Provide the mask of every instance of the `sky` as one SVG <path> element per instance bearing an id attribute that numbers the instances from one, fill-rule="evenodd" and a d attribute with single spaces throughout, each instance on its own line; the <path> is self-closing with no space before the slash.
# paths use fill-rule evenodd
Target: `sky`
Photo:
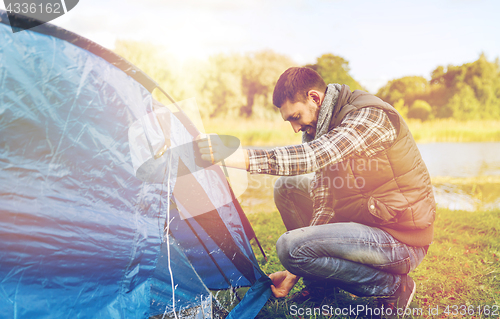
<path id="1" fill-rule="evenodd" d="M 429 78 L 431 73 L 437 66 L 456 65 L 475 61 L 483 51 L 490 61 L 500 56 L 500 1 L 496 0 L 397 0 L 276 0 L 85 0 L 81 0 L 74 9 L 51 22 L 90 39 L 112 50 L 116 40 L 131 40 L 148 42 L 165 47 L 168 52 L 182 61 L 193 59 L 205 59 L 212 54 L 237 52 L 242 53 L 270 49 L 278 53 L 287 55 L 300 64 L 314 63 L 316 58 L 326 53 L 338 55 L 349 61 L 352 76 L 373 94 L 388 81 L 405 76 L 416 75 Z M 0 0 L 0 8 L 6 7 Z"/>

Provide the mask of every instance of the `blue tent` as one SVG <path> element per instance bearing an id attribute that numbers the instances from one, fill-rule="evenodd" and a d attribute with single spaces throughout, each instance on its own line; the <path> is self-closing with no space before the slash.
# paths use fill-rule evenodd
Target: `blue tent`
<path id="1" fill-rule="evenodd" d="M 198 132 L 181 109 L 169 109 L 152 98 L 152 91 L 159 88 L 154 81 L 132 64 L 108 50 L 80 36 L 49 24 L 44 24 L 29 30 L 13 33 L 9 21 L 21 26 L 25 18 L 0 12 L 0 318 L 178 318 L 213 318 L 214 295 L 210 290 L 247 286 L 252 287 L 228 317 L 254 318 L 270 295 L 269 280 L 259 268 L 249 242 L 255 235 L 219 167 L 199 167 L 191 142 Z M 204 207 L 201 212 L 193 213 L 192 207 Z"/>

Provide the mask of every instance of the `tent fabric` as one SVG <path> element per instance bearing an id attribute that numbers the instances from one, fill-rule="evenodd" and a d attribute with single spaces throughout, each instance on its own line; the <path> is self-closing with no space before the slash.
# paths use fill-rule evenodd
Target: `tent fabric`
<path id="1" fill-rule="evenodd" d="M 254 233 L 219 168 L 200 169 L 195 165 L 193 148 L 175 148 L 192 142 L 195 130 L 183 112 L 165 111 L 169 120 L 166 133 L 162 118 L 155 113 L 156 102 L 151 93 L 156 83 L 124 59 L 88 40 L 49 24 L 13 34 L 9 26 L 6 13 L 0 10 L 0 240 L 0 318 L 144 318 L 176 312 L 190 318 L 211 318 L 212 295 L 209 290 L 252 285 L 261 288 L 266 279 L 254 257 L 249 241 Z M 180 186 L 202 190 L 214 207 L 206 213 L 189 217 L 189 201 L 173 191 Z M 136 177 L 142 159 L 155 157 L 164 145 L 171 146 L 160 159 L 163 174 L 161 182 L 148 182 Z M 235 312 L 251 309 L 250 318 L 259 312 L 253 299 L 245 297 Z M 179 169 L 189 170 L 188 174 L 178 176 Z"/>
<path id="2" fill-rule="evenodd" d="M 255 317 L 265 304 L 271 295 L 272 293 L 271 289 L 269 288 L 272 283 L 271 279 L 266 276 L 261 276 L 257 282 L 253 284 L 246 294 L 244 300 L 237 305 L 226 318 L 228 319 L 255 318 Z"/>
<path id="3" fill-rule="evenodd" d="M 123 58 L 111 51 L 91 41 L 72 32 L 48 23 L 45 23 L 30 29 L 41 34 L 45 34 L 68 42 L 73 44 L 102 58 L 111 64 L 115 66 L 137 81 L 149 91 L 152 92 L 158 85 L 156 82 L 138 68 Z M 14 13 L 6 14 L 8 13 L 0 9 L 0 23 L 10 25 L 10 20 L 15 20 L 13 24 L 22 28 L 22 25 L 29 29 L 31 19 Z"/>

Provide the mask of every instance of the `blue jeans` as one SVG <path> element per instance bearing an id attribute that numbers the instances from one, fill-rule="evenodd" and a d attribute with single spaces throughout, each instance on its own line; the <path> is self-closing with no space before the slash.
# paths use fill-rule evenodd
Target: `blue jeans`
<path id="1" fill-rule="evenodd" d="M 399 241 L 382 229 L 357 223 L 336 223 L 314 226 L 308 226 L 312 213 L 312 200 L 309 194 L 309 186 L 312 175 L 303 175 L 279 178 L 275 184 L 274 195 L 276 205 L 288 231 L 280 237 L 276 245 L 279 258 L 284 267 L 292 273 L 309 280 L 327 282 L 359 296 L 389 296 L 395 293 L 399 286 L 403 277 L 416 268 L 426 255 L 427 247 L 416 247 L 407 245 Z"/>

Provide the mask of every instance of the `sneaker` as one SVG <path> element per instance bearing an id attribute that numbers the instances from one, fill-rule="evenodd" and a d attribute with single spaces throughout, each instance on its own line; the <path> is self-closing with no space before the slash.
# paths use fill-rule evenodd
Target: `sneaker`
<path id="1" fill-rule="evenodd" d="M 388 308 L 392 309 L 392 315 L 388 318 L 397 318 L 398 310 L 401 315 L 400 317 L 404 317 L 407 309 L 411 302 L 416 291 L 416 285 L 413 279 L 410 276 L 406 275 L 402 277 L 400 286 L 393 295 L 385 298 L 381 298 L 381 300 L 386 309 Z"/>
<path id="2" fill-rule="evenodd" d="M 311 290 L 306 287 L 307 288 L 304 288 L 300 291 L 293 294 L 288 298 L 289 301 L 294 303 L 297 304 L 302 304 L 312 298 L 313 298 L 313 294 Z"/>
<path id="3" fill-rule="evenodd" d="M 299 304 L 301 304 L 309 300 L 313 301 L 320 302 L 325 298 L 330 295 L 338 293 L 339 289 L 337 287 L 329 285 L 322 283 L 322 284 L 315 282 L 304 281 L 306 286 L 300 291 L 296 293 L 289 297 L 289 301 Z"/>

